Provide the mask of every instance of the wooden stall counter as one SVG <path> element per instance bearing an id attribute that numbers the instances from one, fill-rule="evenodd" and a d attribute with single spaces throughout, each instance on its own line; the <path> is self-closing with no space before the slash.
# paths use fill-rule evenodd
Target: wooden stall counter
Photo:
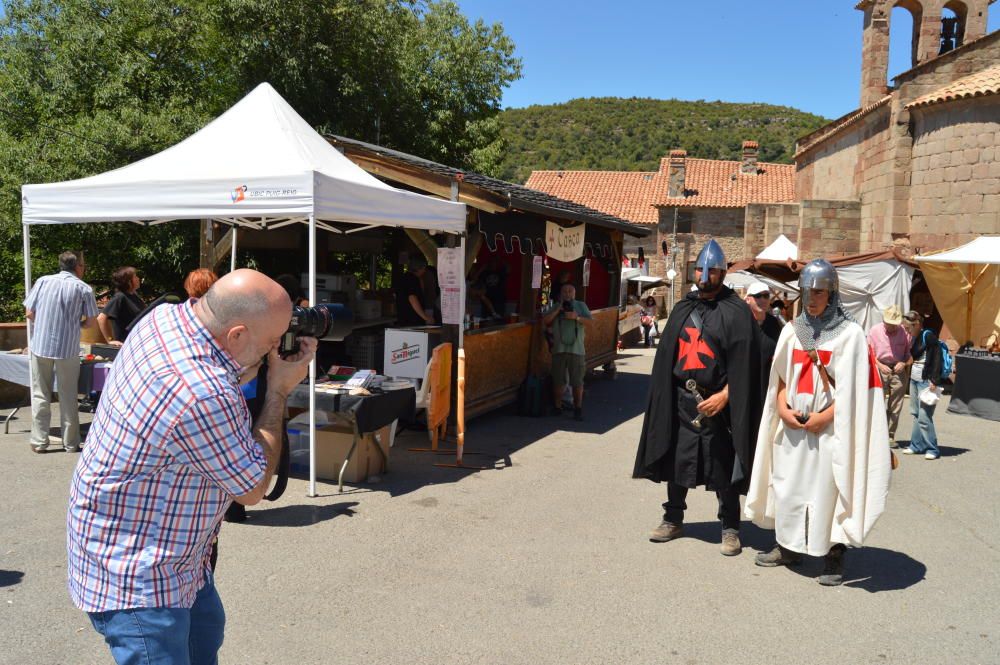
<path id="1" fill-rule="evenodd" d="M 499 326 L 465 331 L 464 344 L 466 359 L 466 420 L 516 401 L 519 388 L 527 376 L 530 362 L 530 352 L 533 336 L 533 324 L 528 321 Z"/>

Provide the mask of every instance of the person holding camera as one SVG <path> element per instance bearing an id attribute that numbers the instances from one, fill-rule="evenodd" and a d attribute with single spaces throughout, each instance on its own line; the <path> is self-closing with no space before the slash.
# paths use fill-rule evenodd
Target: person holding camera
<path id="1" fill-rule="evenodd" d="M 210 553 L 225 510 L 232 500 L 250 506 L 261 500 L 275 471 L 281 451 L 283 417 L 287 395 L 305 376 L 318 344 L 314 338 L 299 338 L 300 351 L 282 360 L 277 347 L 290 322 L 292 307 L 283 287 L 257 271 L 241 269 L 222 277 L 202 298 L 156 308 L 133 329 L 112 370 L 71 483 L 67 525 L 69 591 L 74 605 L 85 611 L 119 663 L 183 662 L 214 663 L 224 638 L 225 614 L 210 570 Z M 255 376 L 266 355 L 269 372 L 265 402 L 253 428 L 238 383 Z"/>
<path id="2" fill-rule="evenodd" d="M 590 310 L 584 302 L 575 299 L 576 291 L 572 284 L 563 284 L 560 291 L 560 297 L 543 316 L 544 325 L 551 326 L 553 335 L 552 356 L 552 372 L 554 403 L 553 411 L 557 414 L 561 412 L 562 395 L 565 388 L 567 375 L 573 394 L 575 420 L 582 421 L 583 380 L 586 368 L 585 359 L 585 330 L 582 320 L 592 318 Z"/>

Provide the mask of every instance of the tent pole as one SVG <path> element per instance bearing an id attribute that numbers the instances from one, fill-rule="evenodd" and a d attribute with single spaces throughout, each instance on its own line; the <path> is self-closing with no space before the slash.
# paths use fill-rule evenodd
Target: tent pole
<path id="1" fill-rule="evenodd" d="M 31 287 L 31 280 L 32 272 L 30 248 L 30 226 L 27 224 L 22 224 L 23 238 L 23 253 L 25 297 L 26 299 Z M 30 349 L 32 322 L 26 318 L 26 344 Z M 29 380 L 30 378 L 30 362 L 29 364 Z"/>
<path id="2" fill-rule="evenodd" d="M 460 304 L 460 313 L 458 329 L 458 346 L 456 414 L 456 463 L 461 466 L 464 447 L 465 425 L 465 386 L 466 380 L 465 373 L 464 326 L 466 310 L 465 283 L 466 265 L 466 237 L 464 233 L 460 238 L 461 273 L 460 294 L 459 300 Z"/>
<path id="3" fill-rule="evenodd" d="M 969 289 L 967 295 L 967 309 L 966 332 L 966 338 L 965 342 L 972 342 L 972 336 L 973 303 L 974 299 L 976 282 L 973 279 L 973 264 L 967 264 Z"/>
<path id="4" fill-rule="evenodd" d="M 316 360 L 314 356 L 309 365 L 309 452 L 310 464 L 308 497 L 316 497 L 316 472 L 315 431 L 316 427 L 315 402 Z M 309 305 L 316 305 L 316 222 L 314 213 L 310 213 L 309 218 L 308 242 L 309 248 L 308 264 L 309 276 Z"/>
<path id="5" fill-rule="evenodd" d="M 237 236 L 238 230 L 238 225 L 234 223 L 232 227 L 231 249 L 230 272 L 236 271 Z"/>

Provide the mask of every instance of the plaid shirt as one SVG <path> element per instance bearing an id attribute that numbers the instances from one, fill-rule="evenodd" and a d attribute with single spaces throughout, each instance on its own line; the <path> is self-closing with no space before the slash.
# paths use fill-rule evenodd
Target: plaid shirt
<path id="1" fill-rule="evenodd" d="M 70 596 L 77 607 L 88 612 L 150 607 L 191 607 L 208 574 L 210 548 L 232 497 L 250 492 L 265 476 L 266 460 L 262 449 L 251 437 L 250 417 L 238 386 L 238 365 L 195 316 L 191 301 L 182 305 L 160 305 L 133 330 L 116 359 L 72 480 L 68 514 L 68 567 Z"/>
<path id="2" fill-rule="evenodd" d="M 82 317 L 96 317 L 98 312 L 92 288 L 67 270 L 56 274 L 41 277 L 34 285 L 23 304 L 26 309 L 35 312 L 30 343 L 32 353 L 40 357 L 58 359 L 77 358 L 80 352 L 79 343 Z"/>

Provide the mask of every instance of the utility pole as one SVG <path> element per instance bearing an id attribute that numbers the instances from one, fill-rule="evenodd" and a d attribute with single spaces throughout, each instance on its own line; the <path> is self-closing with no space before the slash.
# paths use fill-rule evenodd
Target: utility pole
<path id="1" fill-rule="evenodd" d="M 671 240 L 671 270 L 674 276 L 671 280 L 670 293 L 670 310 L 672 311 L 675 300 L 675 292 L 676 286 L 675 282 L 677 275 L 676 266 L 677 246 L 676 242 L 677 234 L 678 209 L 675 205 L 673 213 L 673 224 Z"/>

